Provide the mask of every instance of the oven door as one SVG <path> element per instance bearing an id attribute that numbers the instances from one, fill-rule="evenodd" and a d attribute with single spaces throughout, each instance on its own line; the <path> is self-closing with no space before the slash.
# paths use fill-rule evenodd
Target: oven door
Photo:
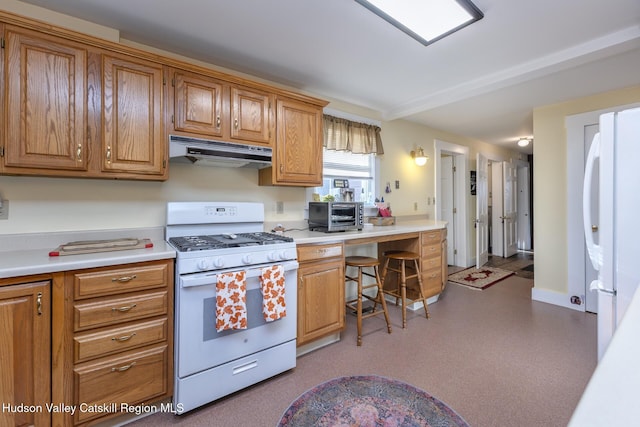
<path id="1" fill-rule="evenodd" d="M 179 285 L 176 296 L 176 355 L 177 377 L 182 378 L 291 340 L 295 340 L 297 323 L 297 260 L 280 262 L 285 272 L 285 292 L 286 316 L 275 321 L 265 322 L 262 312 L 262 297 L 259 278 L 263 268 L 275 264 L 267 264 L 202 273 L 178 276 Z M 217 273 L 246 270 L 246 288 L 247 330 L 229 330 L 218 333 L 216 329 L 216 287 Z"/>

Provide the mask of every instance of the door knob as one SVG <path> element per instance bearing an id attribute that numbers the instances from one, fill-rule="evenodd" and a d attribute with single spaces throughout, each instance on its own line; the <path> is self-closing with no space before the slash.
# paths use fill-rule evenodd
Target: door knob
<path id="1" fill-rule="evenodd" d="M 597 232 L 598 230 L 598 226 L 596 225 L 592 225 L 591 228 L 592 232 Z"/>

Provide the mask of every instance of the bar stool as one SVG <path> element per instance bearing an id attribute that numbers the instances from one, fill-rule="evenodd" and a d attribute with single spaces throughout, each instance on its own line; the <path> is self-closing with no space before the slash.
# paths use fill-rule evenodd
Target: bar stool
<path id="1" fill-rule="evenodd" d="M 387 275 L 389 271 L 393 271 L 397 273 L 397 288 L 384 290 L 384 293 L 392 296 L 396 298 L 396 306 L 400 297 L 402 303 L 402 320 L 403 328 L 406 328 L 406 311 L 407 289 L 407 280 L 417 277 L 417 286 L 409 287 L 411 293 L 410 300 L 414 302 L 422 302 L 424 307 L 426 318 L 430 317 L 428 310 L 426 299 L 423 295 L 421 274 L 418 263 L 419 257 L 418 253 L 407 251 L 385 251 L 382 255 L 386 258 L 382 273 L 382 283 L 384 284 Z M 406 268 L 414 269 L 414 274 L 407 275 Z M 390 261 L 397 262 L 396 266 L 390 265 Z"/>
<path id="2" fill-rule="evenodd" d="M 357 277 L 348 276 L 345 272 L 345 282 L 353 281 L 357 283 L 357 298 L 346 302 L 346 307 L 356 311 L 357 319 L 357 345 L 361 347 L 362 341 L 362 320 L 383 313 L 387 324 L 388 333 L 391 333 L 391 326 L 386 304 L 383 293 L 382 283 L 378 273 L 378 268 L 379 262 L 377 258 L 362 256 L 349 256 L 345 258 L 345 267 L 356 267 L 358 272 Z M 373 311 L 363 315 L 362 308 L 363 297 L 374 302 Z M 363 285 L 363 276 L 375 278 L 376 282 L 368 285 Z M 377 288 L 375 297 L 365 294 L 363 291 L 370 288 Z M 364 268 L 373 268 L 373 274 L 363 271 Z M 382 306 L 382 310 L 376 310 L 378 304 Z"/>

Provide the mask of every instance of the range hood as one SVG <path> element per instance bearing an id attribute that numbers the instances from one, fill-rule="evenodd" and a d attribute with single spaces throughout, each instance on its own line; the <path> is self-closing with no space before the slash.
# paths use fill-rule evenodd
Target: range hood
<path id="1" fill-rule="evenodd" d="M 169 158 L 178 163 L 188 163 L 203 166 L 232 167 L 248 167 L 260 169 L 271 166 L 272 154 L 271 148 L 240 144 L 173 135 L 169 136 Z"/>

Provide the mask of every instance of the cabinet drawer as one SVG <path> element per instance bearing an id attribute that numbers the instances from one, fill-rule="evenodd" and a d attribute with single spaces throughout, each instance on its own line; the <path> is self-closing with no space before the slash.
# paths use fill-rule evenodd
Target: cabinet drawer
<path id="1" fill-rule="evenodd" d="M 75 405 L 86 404 L 86 408 L 106 408 L 104 412 L 76 411 L 75 418 L 76 423 L 83 422 L 90 419 L 119 411 L 122 403 L 133 405 L 168 393 L 168 348 L 165 344 L 148 349 L 131 352 L 121 356 L 105 358 L 90 364 L 74 368 Z"/>
<path id="2" fill-rule="evenodd" d="M 423 260 L 429 258 L 440 257 L 441 255 L 441 245 L 439 241 L 438 243 L 430 245 L 423 246 L 422 249 L 421 257 Z"/>
<path id="3" fill-rule="evenodd" d="M 117 327 L 97 332 L 93 332 L 80 334 L 74 337 L 74 362 L 78 363 L 124 351 L 160 342 L 167 340 L 168 332 L 166 317 L 154 320 L 143 322 L 132 323 L 122 327 Z"/>
<path id="4" fill-rule="evenodd" d="M 439 230 L 434 230 L 436 231 L 422 232 L 421 235 L 422 245 L 424 245 L 439 244 L 441 240 L 441 231 Z"/>
<path id="5" fill-rule="evenodd" d="M 433 269 L 438 269 L 438 270 L 442 268 L 441 261 L 441 256 L 436 256 L 438 257 L 434 257 L 422 259 L 422 269 L 424 273 Z"/>
<path id="6" fill-rule="evenodd" d="M 300 262 L 323 259 L 325 258 L 340 257 L 343 255 L 343 246 L 340 242 L 340 244 L 312 245 L 307 245 L 297 246 L 298 260 Z"/>
<path id="7" fill-rule="evenodd" d="M 169 269 L 167 263 L 144 266 L 136 266 L 131 268 L 109 269 L 91 272 L 74 274 L 74 295 L 75 299 L 83 299 L 92 297 L 110 295 L 118 293 L 129 292 L 165 286 L 168 282 L 168 273 Z"/>
<path id="8" fill-rule="evenodd" d="M 149 317 L 167 313 L 168 299 L 168 295 L 167 291 L 159 291 L 124 297 L 103 298 L 97 301 L 76 303 L 74 307 L 74 330 L 77 331 L 93 327 L 106 326 L 117 323 Z"/>

